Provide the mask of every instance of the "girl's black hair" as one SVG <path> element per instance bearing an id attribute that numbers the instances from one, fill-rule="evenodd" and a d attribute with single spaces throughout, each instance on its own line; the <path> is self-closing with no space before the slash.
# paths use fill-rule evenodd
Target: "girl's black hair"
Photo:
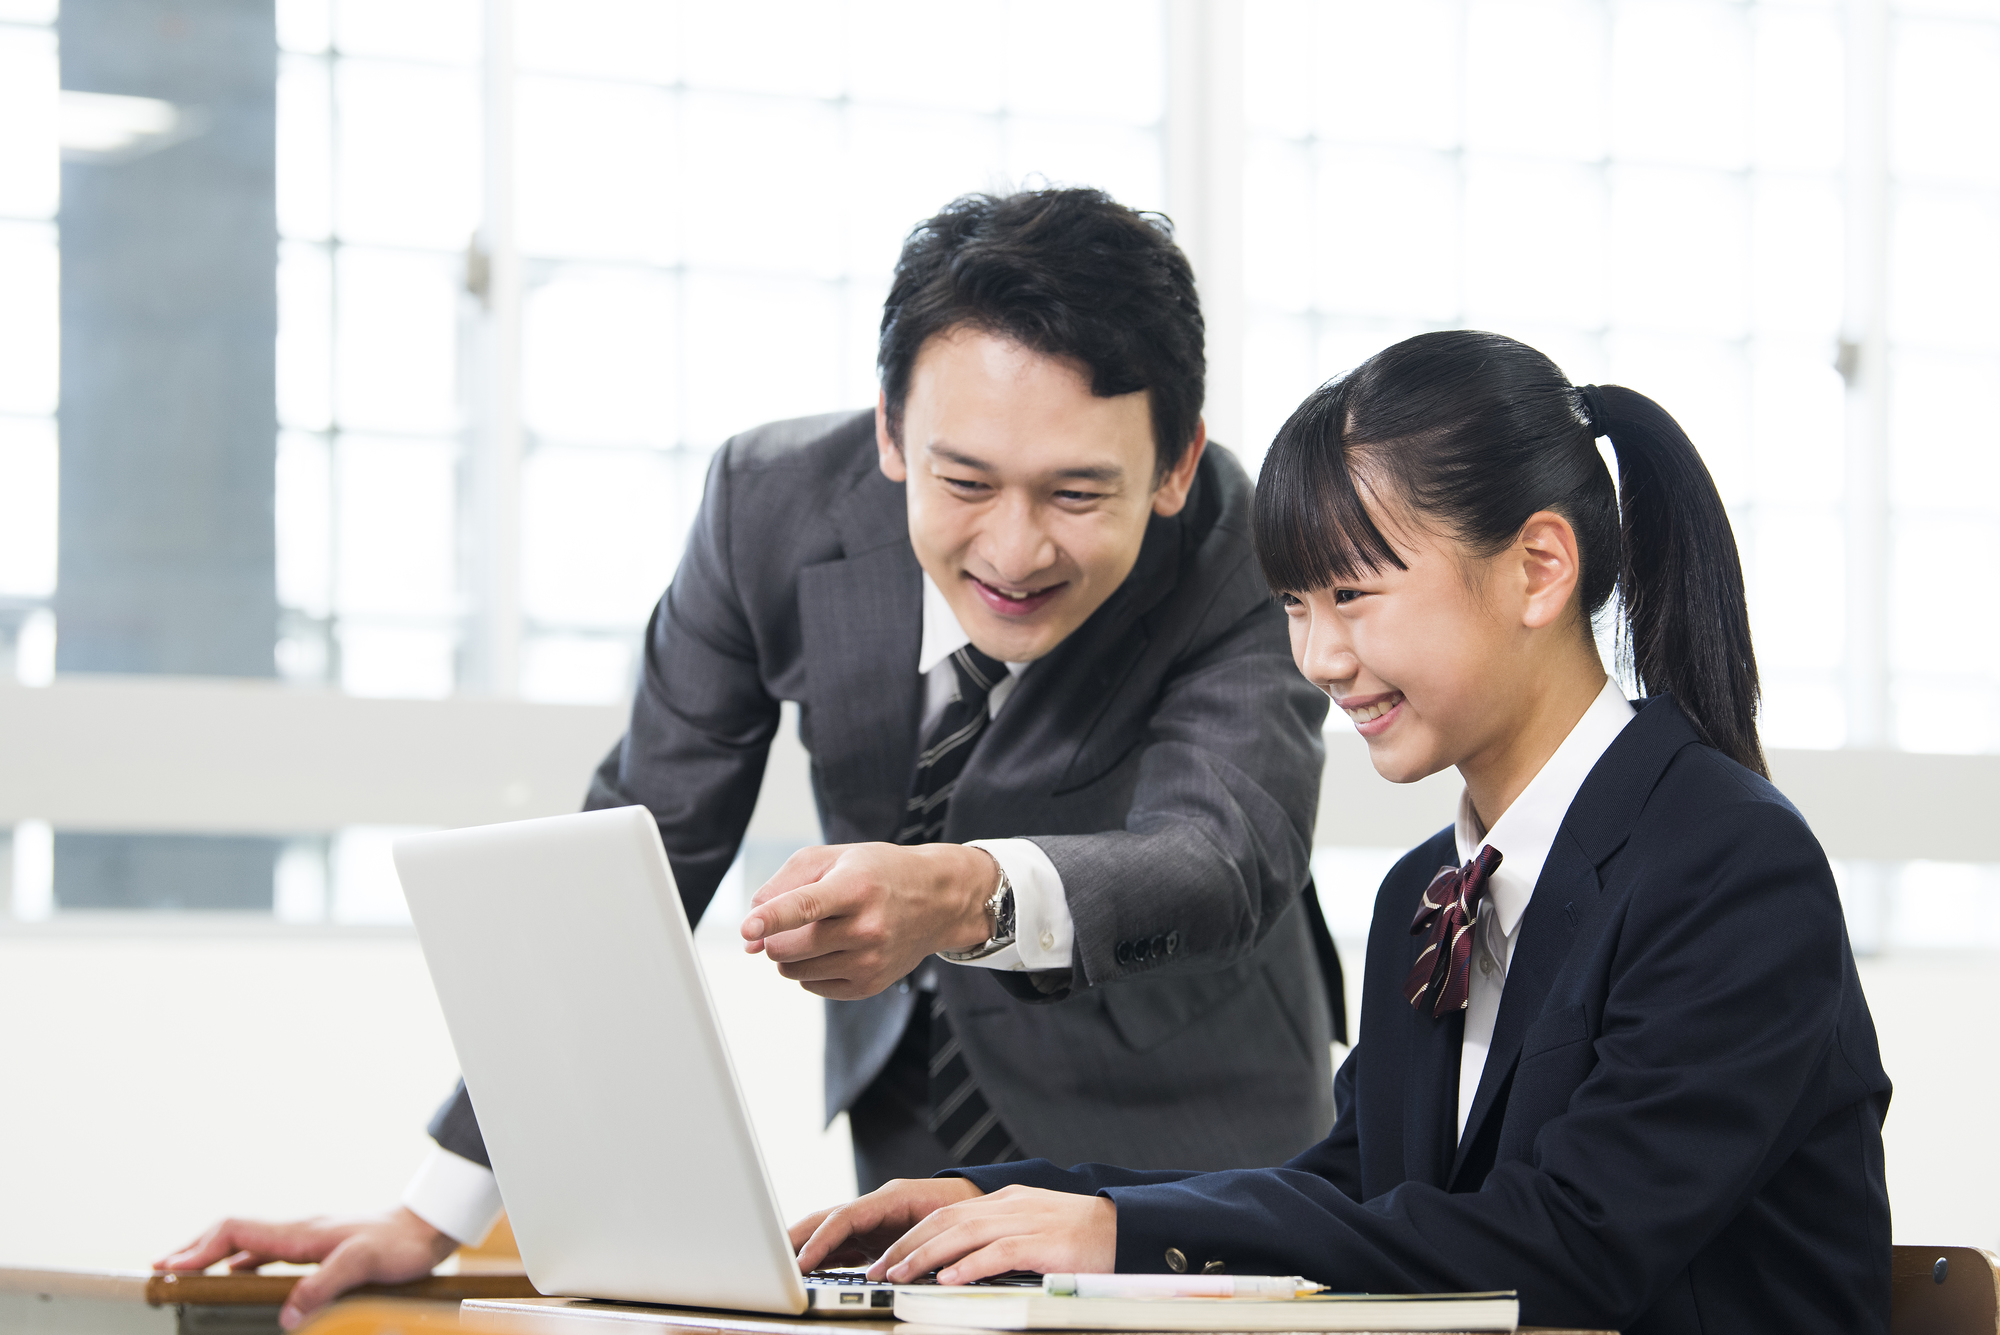
<path id="1" fill-rule="evenodd" d="M 1647 695 L 1671 694 L 1707 741 L 1749 769 L 1768 775 L 1756 728 L 1759 689 L 1739 554 L 1723 502 L 1695 447 L 1669 413 L 1643 394 L 1617 386 L 1573 387 L 1549 358 L 1512 338 L 1474 330 L 1426 333 L 1394 345 L 1312 393 L 1280 429 L 1264 461 L 1255 501 L 1256 543 L 1265 578 L 1275 590 L 1311 591 L 1385 567 L 1407 568 L 1369 513 L 1364 498 L 1375 493 L 1487 558 L 1511 545 L 1531 515 L 1544 509 L 1563 516 L 1576 532 L 1580 551 L 1580 599 L 1587 625 L 1616 593 L 1620 599 L 1619 654 Z M 1620 470 L 1617 489 L 1594 444 L 1599 434 L 1610 438 Z"/>

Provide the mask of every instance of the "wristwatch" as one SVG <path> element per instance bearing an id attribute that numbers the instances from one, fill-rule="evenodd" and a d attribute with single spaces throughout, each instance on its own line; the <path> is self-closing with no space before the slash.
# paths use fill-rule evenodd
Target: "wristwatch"
<path id="1" fill-rule="evenodd" d="M 964 963 L 986 958 L 1013 944 L 1016 939 L 1016 909 L 1014 892 L 1004 867 L 990 851 L 981 849 L 994 863 L 998 876 L 997 888 L 984 904 L 992 925 L 990 937 L 980 945 L 964 951 L 938 951 L 938 955 L 949 962 Z"/>

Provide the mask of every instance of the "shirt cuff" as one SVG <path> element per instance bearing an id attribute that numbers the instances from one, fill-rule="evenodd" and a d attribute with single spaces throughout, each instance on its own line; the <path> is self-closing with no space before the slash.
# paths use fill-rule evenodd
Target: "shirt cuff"
<path id="1" fill-rule="evenodd" d="M 406 1188 L 400 1203 L 433 1227 L 465 1246 L 477 1246 L 486 1237 L 502 1213 L 503 1204 L 493 1171 L 440 1147 L 434 1147 Z"/>
<path id="2" fill-rule="evenodd" d="M 1015 971 L 1063 969 L 1071 967 L 1074 926 L 1060 875 L 1046 853 L 1030 839 L 973 840 L 968 846 L 979 848 L 995 857 L 1015 892 L 1016 942 L 982 959 L 952 962 L 974 967 Z"/>

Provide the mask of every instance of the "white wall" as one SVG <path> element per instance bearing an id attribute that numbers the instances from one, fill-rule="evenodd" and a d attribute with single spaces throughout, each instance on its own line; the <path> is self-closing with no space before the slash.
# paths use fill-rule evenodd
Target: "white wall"
<path id="1" fill-rule="evenodd" d="M 455 1065 L 414 938 L 397 931 L 372 934 L 265 930 L 234 935 L 110 936 L 94 933 L 0 936 L 0 1064 L 6 1091 L 0 1135 L 0 1263 L 140 1267 L 226 1212 L 276 1216 L 373 1210 L 391 1202 L 426 1145 L 420 1127 L 453 1078 Z M 1896 955 L 1866 962 L 1862 968 L 1897 1094 L 1887 1128 L 1898 1241 L 2000 1246 L 2000 1146 L 1987 1132 L 2000 1087 L 1988 1016 L 2000 955 L 1936 953 Z M 819 1129 L 819 1004 L 734 947 L 712 916 L 703 954 L 785 1211 L 794 1217 L 853 1189 L 844 1124 Z"/>

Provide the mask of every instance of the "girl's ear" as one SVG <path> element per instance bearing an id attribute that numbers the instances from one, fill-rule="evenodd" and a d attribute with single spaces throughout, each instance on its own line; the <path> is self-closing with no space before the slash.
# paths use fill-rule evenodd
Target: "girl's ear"
<path id="1" fill-rule="evenodd" d="M 1540 511 L 1531 516 L 1523 527 L 1511 553 L 1519 563 L 1525 597 L 1521 622 L 1530 629 L 1541 629 L 1558 623 L 1566 614 L 1578 590 L 1581 572 L 1578 543 L 1574 530 L 1567 520 L 1552 511 Z"/>

